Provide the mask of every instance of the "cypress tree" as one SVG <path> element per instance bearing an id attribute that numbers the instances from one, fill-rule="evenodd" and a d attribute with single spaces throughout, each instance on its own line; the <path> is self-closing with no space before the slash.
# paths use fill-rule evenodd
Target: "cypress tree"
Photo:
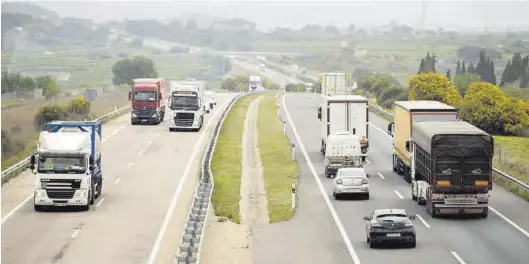
<path id="1" fill-rule="evenodd" d="M 456 76 L 460 76 L 462 75 L 461 66 L 460 60 L 457 61 L 456 70 Z"/>

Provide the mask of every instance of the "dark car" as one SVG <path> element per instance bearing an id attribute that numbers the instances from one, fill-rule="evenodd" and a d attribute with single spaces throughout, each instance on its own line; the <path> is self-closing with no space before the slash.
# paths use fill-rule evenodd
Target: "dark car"
<path id="1" fill-rule="evenodd" d="M 390 242 L 404 243 L 413 249 L 416 245 L 416 234 L 412 220 L 416 217 L 412 215 L 408 215 L 404 209 L 377 209 L 369 216 L 365 216 L 363 220 L 366 220 L 366 237 L 371 249 L 375 246 Z"/>

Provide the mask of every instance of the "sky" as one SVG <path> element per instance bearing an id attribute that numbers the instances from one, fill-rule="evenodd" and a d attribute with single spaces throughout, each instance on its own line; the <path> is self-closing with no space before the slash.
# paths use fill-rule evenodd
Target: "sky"
<path id="1" fill-rule="evenodd" d="M 111 20 L 138 19 L 154 19 L 162 21 L 166 21 L 176 17 L 186 17 L 198 15 L 211 19 L 216 18 L 243 18 L 257 23 L 258 28 L 265 29 L 280 27 L 299 28 L 307 24 L 335 25 L 344 27 L 351 23 L 360 26 L 373 26 L 386 24 L 394 19 L 399 23 L 419 27 L 425 22 L 426 27 L 443 27 L 449 29 L 458 29 L 469 28 L 482 30 L 529 29 L 529 0 L 519 1 L 438 1 L 429 0 L 423 1 L 318 1 L 254 1 L 250 0 L 228 1 L 173 1 L 167 1 L 29 1 L 56 12 L 61 16 L 67 16 L 89 18 L 99 22 Z M 425 19 L 422 19 L 423 3 Z"/>

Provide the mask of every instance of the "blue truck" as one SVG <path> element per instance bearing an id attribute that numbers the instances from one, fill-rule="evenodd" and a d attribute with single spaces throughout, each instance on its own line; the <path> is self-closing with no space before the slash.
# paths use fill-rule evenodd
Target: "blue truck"
<path id="1" fill-rule="evenodd" d="M 34 207 L 35 211 L 41 211 L 49 207 L 79 207 L 83 210 L 89 210 L 96 200 L 102 194 L 103 180 L 101 161 L 101 143 L 102 125 L 100 121 L 53 121 L 43 125 L 39 138 L 37 152 L 30 157 L 30 169 L 35 174 L 37 179 L 34 194 Z"/>

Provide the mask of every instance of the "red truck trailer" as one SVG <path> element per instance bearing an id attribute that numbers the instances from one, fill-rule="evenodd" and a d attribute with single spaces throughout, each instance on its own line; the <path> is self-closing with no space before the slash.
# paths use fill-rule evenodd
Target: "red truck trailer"
<path id="1" fill-rule="evenodd" d="M 167 84 L 165 78 L 139 78 L 137 79 L 133 79 L 132 91 L 129 92 L 129 99 L 132 103 L 131 122 L 132 125 L 141 124 L 159 124 L 164 120 L 165 112 L 165 103 L 167 98 L 166 89 Z"/>

